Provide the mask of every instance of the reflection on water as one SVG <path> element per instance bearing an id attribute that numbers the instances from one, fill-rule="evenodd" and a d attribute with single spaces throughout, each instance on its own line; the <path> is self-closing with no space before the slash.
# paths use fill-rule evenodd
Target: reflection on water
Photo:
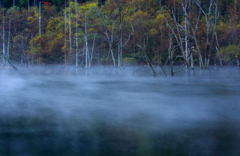
<path id="1" fill-rule="evenodd" d="M 183 71 L 174 77 L 151 77 L 151 72 L 144 68 L 127 69 L 120 72 L 115 70 L 103 68 L 94 69 L 85 74 L 83 70 L 65 69 L 59 67 L 52 69 L 47 68 L 23 69 L 16 71 L 0 71 L 0 155 L 81 155 L 85 156 L 98 155 L 139 155 L 144 156 L 151 155 L 191 155 L 195 156 L 210 155 L 225 155 L 238 156 L 240 152 L 240 119 L 239 115 L 240 105 L 240 76 L 237 68 L 215 69 L 213 68 L 207 71 L 196 70 L 187 72 Z"/>

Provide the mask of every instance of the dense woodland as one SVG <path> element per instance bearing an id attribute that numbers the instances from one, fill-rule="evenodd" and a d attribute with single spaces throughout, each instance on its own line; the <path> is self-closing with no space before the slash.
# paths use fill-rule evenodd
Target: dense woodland
<path id="1" fill-rule="evenodd" d="M 177 65 L 181 68 L 184 66 L 194 69 L 194 65 L 203 68 L 207 68 L 211 65 L 239 65 L 240 53 L 240 26 L 239 22 L 240 18 L 240 2 L 236 0 L 97 0 L 48 0 L 44 1 L 38 0 L 0 0 L 0 11 L 1 59 L 4 65 L 11 64 L 52 64 L 73 65 L 87 69 L 94 65 L 110 65 L 121 68 L 121 66 L 134 65 L 159 65 L 163 68 L 165 64 L 171 66 Z M 172 74 L 177 71 L 171 70 Z"/>

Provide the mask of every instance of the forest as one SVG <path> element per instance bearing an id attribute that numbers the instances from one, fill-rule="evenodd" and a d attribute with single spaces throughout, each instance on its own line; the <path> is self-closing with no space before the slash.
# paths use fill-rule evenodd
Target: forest
<path id="1" fill-rule="evenodd" d="M 1 22 L 0 29 L 1 40 L 0 55 L 3 65 L 8 65 L 20 64 L 28 66 L 30 64 L 52 64 L 74 66 L 88 69 L 93 65 L 106 65 L 120 68 L 124 66 L 149 65 L 154 72 L 153 66 L 157 65 L 162 68 L 166 65 L 171 67 L 176 66 L 180 67 L 175 71 L 171 68 L 172 75 L 183 67 L 186 66 L 192 69 L 196 66 L 203 69 L 207 69 L 211 65 L 239 65 L 240 53 L 240 26 L 239 22 L 240 18 L 240 3 L 236 0 L 130 0 L 49 0 L 44 1 L 38 0 L 0 0 L 0 18 Z"/>

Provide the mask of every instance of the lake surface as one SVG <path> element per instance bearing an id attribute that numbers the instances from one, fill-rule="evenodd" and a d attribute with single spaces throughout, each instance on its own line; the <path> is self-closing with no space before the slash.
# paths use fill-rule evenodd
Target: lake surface
<path id="1" fill-rule="evenodd" d="M 146 156 L 161 155 L 168 156 L 172 155 L 211 156 L 229 155 L 240 156 L 240 73 L 237 67 L 225 68 L 212 67 L 208 70 L 181 71 L 172 78 L 163 76 L 152 77 L 148 68 L 139 67 L 133 68 L 127 67 L 120 72 L 106 67 L 94 68 L 87 73 L 81 69 L 57 67 L 37 67 L 33 68 L 21 68 L 17 71 L 9 70 L 0 70 L 0 156 L 19 155 L 58 155 L 81 155 L 85 156 L 100 155 L 121 155 L 125 156 L 132 155 Z"/>

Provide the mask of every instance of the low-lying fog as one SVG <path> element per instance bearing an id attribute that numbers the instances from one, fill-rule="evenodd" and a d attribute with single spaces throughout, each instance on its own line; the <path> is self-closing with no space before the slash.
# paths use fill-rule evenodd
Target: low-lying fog
<path id="1" fill-rule="evenodd" d="M 21 68 L 17 71 L 9 70 L 0 70 L 0 155 L 145 155 L 240 155 L 240 73 L 237 68 L 224 68 L 212 67 L 208 70 L 181 71 L 172 77 L 166 77 L 162 76 L 152 77 L 148 68 L 140 67 L 131 68 L 127 67 L 120 71 L 105 67 L 93 68 L 87 73 L 81 69 L 57 67 L 33 67 L 28 68 Z"/>

